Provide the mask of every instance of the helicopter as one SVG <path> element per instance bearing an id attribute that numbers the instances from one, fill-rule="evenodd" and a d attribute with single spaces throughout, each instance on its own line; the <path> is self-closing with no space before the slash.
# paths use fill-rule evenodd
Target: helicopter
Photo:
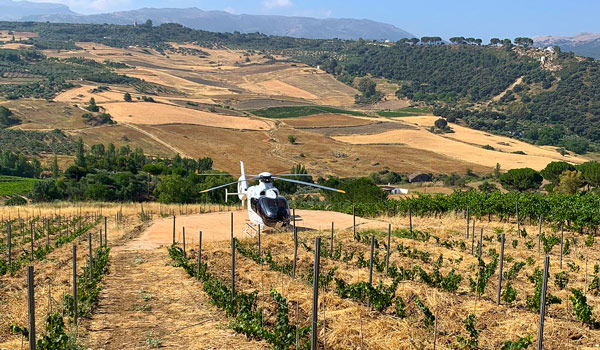
<path id="1" fill-rule="evenodd" d="M 346 193 L 342 190 L 288 178 L 288 177 L 311 176 L 304 174 L 272 174 L 268 172 L 262 172 L 257 175 L 245 175 L 244 162 L 240 160 L 241 174 L 238 180 L 233 182 L 203 190 L 199 193 L 204 193 L 222 188 L 225 188 L 225 201 L 230 196 L 237 196 L 247 207 L 249 221 L 251 222 L 247 228 L 255 232 L 262 227 L 272 228 L 278 230 L 289 226 L 291 218 L 289 205 L 285 197 L 281 195 L 279 190 L 274 186 L 273 181 L 279 180 L 304 185 L 340 193 Z M 233 184 L 237 184 L 237 192 L 233 193 L 228 192 L 227 187 Z M 249 182 L 258 180 L 258 184 L 253 186 L 249 186 Z"/>

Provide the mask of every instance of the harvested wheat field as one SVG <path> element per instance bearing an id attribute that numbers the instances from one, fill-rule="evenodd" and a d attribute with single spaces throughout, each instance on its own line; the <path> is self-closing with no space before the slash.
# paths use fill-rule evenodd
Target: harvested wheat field
<path id="1" fill-rule="evenodd" d="M 434 134 L 423 128 L 416 130 L 395 130 L 373 135 L 358 135 L 336 136 L 332 138 L 337 140 L 355 145 L 378 144 L 405 144 L 417 149 L 426 150 L 461 161 L 477 164 L 487 167 L 494 167 L 498 162 L 504 170 L 516 168 L 529 167 L 538 170 L 543 169 L 548 163 L 559 159 L 560 155 L 557 152 L 557 157 L 551 157 L 547 155 L 535 155 L 529 154 L 525 155 L 509 153 L 483 149 L 481 146 L 475 145 L 452 139 L 451 136 L 445 136 Z M 578 162 L 582 162 L 581 158 L 575 158 Z M 537 148 L 534 146 L 528 145 L 528 148 Z M 506 138 L 502 139 L 516 142 Z"/>
<path id="2" fill-rule="evenodd" d="M 24 50 L 30 49 L 34 47 L 33 46 L 28 44 L 14 43 L 7 43 L 0 45 L 0 48 L 5 49 Z"/>
<path id="3" fill-rule="evenodd" d="M 87 104 L 91 98 L 94 98 L 97 103 L 112 101 L 123 101 L 124 91 L 116 91 L 112 90 L 106 91 L 98 91 L 94 92 L 97 86 L 86 85 L 82 85 L 82 86 L 71 89 L 61 93 L 56 96 L 53 100 L 60 102 L 67 102 L 74 103 Z"/>
<path id="4" fill-rule="evenodd" d="M 576 155 L 576 154 L 561 156 L 557 151 L 557 147 L 547 146 L 537 146 L 521 141 L 503 136 L 495 135 L 482 131 L 472 129 L 455 124 L 449 124 L 454 131 L 454 133 L 442 135 L 446 138 L 478 146 L 490 145 L 497 150 L 508 153 L 520 151 L 523 152 L 528 156 L 535 156 L 548 158 L 554 161 L 565 161 L 573 163 L 581 163 L 589 160 L 585 157 Z M 440 117 L 430 116 L 416 116 L 414 117 L 404 117 L 399 120 L 404 122 L 426 128 L 433 126 L 435 121 Z"/>
<path id="5" fill-rule="evenodd" d="M 358 126 L 371 124 L 373 121 L 365 118 L 355 117 L 338 114 L 319 114 L 302 117 L 283 119 L 284 123 L 293 127 L 300 128 L 308 128 L 331 127 Z"/>
<path id="6" fill-rule="evenodd" d="M 121 102 L 117 103 L 109 103 L 101 105 L 105 110 L 112 115 L 114 120 L 121 123 L 141 124 L 150 125 L 175 124 L 190 124 L 214 127 L 247 130 L 268 130 L 271 126 L 271 122 L 247 117 L 239 117 L 222 115 L 174 106 L 156 103 L 142 102 Z"/>
<path id="7" fill-rule="evenodd" d="M 12 40 L 14 35 L 15 40 L 19 41 L 24 40 L 26 40 L 30 38 L 38 37 L 39 35 L 38 33 L 28 32 L 13 32 L 13 34 L 9 34 L 9 31 L 3 30 L 4 31 L 0 31 L 0 41 L 6 42 Z"/>

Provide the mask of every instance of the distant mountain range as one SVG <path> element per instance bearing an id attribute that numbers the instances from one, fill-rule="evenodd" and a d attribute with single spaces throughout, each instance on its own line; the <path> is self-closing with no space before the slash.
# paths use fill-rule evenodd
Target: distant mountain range
<path id="1" fill-rule="evenodd" d="M 237 32 L 248 33 L 259 32 L 270 35 L 286 36 L 316 39 L 338 38 L 343 39 L 356 39 L 389 40 L 394 41 L 404 38 L 412 38 L 414 35 L 393 25 L 365 19 L 355 19 L 335 18 L 321 19 L 306 17 L 276 16 L 268 15 L 236 15 L 223 11 L 204 11 L 197 8 L 144 8 L 136 10 L 90 15 L 83 15 L 73 12 L 65 5 L 49 3 L 37 3 L 22 1 L 0 0 L 0 20 L 11 21 L 62 22 L 60 23 L 124 24 L 143 23 L 150 18 L 156 26 L 165 23 L 178 23 L 190 28 L 215 32 Z"/>
<path id="2" fill-rule="evenodd" d="M 39 16 L 55 14 L 74 15 L 77 13 L 71 11 L 66 5 L 51 3 L 38 3 L 26 1 L 22 1 L 0 0 L 0 20 L 6 21 L 19 20 L 26 16 Z"/>
<path id="3" fill-rule="evenodd" d="M 564 51 L 571 51 L 580 56 L 592 57 L 596 59 L 600 59 L 600 33 L 582 33 L 571 37 L 553 36 L 539 36 L 534 38 L 534 45 L 538 47 L 555 46 L 559 46 Z"/>

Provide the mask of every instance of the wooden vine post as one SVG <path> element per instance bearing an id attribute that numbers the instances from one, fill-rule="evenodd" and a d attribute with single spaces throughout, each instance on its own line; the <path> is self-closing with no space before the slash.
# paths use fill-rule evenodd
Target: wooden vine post
<path id="1" fill-rule="evenodd" d="M 34 266 L 28 266 L 27 276 L 27 280 L 28 312 L 28 320 L 29 342 L 29 350 L 36 350 L 36 341 L 35 318 L 35 306 L 34 283 Z"/>
<path id="2" fill-rule="evenodd" d="M 231 245 L 232 259 L 231 280 L 231 293 L 232 301 L 236 300 L 235 299 L 236 294 L 235 287 L 235 270 L 236 266 L 235 255 L 235 247 L 236 241 L 234 237 L 232 235 L 231 240 Z"/>
<path id="3" fill-rule="evenodd" d="M 388 224 L 388 229 L 387 242 L 386 253 L 385 268 L 385 272 L 386 276 L 388 274 L 389 262 L 390 251 L 391 237 L 391 224 Z"/>
<path id="4" fill-rule="evenodd" d="M 409 228 L 411 235 L 413 231 L 412 216 L 412 209 L 410 204 L 408 205 L 409 215 Z"/>
<path id="5" fill-rule="evenodd" d="M 107 218 L 105 215 L 104 220 L 104 231 L 105 237 L 104 241 L 105 247 L 108 247 L 107 242 Z"/>
<path id="6" fill-rule="evenodd" d="M 77 304 L 78 299 L 77 286 L 77 264 L 76 259 L 77 255 L 76 250 L 77 252 L 77 247 L 74 243 L 72 250 L 73 268 L 72 278 L 73 278 L 72 286 L 73 290 L 72 289 L 73 295 L 73 321 L 76 326 L 77 324 L 78 313 Z"/>
<path id="7" fill-rule="evenodd" d="M 372 285 L 373 266 L 374 250 L 375 243 L 375 239 L 374 235 L 371 236 L 370 245 L 370 252 L 369 271 L 369 285 Z"/>
<path id="8" fill-rule="evenodd" d="M 260 258 L 261 254 L 261 228 L 259 223 L 258 228 L 258 255 Z"/>
<path id="9" fill-rule="evenodd" d="M 185 259 L 186 257 L 186 246 L 185 231 L 185 227 L 182 227 L 182 237 L 183 251 L 183 255 Z"/>
<path id="10" fill-rule="evenodd" d="M 504 250 L 505 240 L 505 236 L 504 232 L 501 236 L 500 249 L 500 257 L 499 268 L 498 283 L 497 296 L 496 301 L 499 306 L 500 304 L 501 292 L 502 286 L 503 270 Z"/>
<path id="11" fill-rule="evenodd" d="M 34 227 L 33 222 L 31 222 L 30 227 L 31 246 L 31 259 L 33 262 L 34 258 Z"/>
<path id="12" fill-rule="evenodd" d="M 93 280 L 93 260 L 92 241 L 92 237 L 91 232 L 88 233 L 89 253 L 89 270 L 90 280 Z"/>
<path id="13" fill-rule="evenodd" d="M 9 221 L 7 229 L 7 233 L 8 237 L 7 236 L 8 242 L 8 265 L 9 269 L 12 269 L 12 240 L 11 225 Z"/>
<path id="14" fill-rule="evenodd" d="M 543 221 L 541 214 L 539 217 L 539 224 L 538 241 L 538 253 L 542 252 L 541 251 L 541 243 L 542 225 L 542 219 Z"/>
<path id="15" fill-rule="evenodd" d="M 466 238 L 469 238 L 470 220 L 470 216 L 469 207 L 467 207 L 466 212 Z"/>
<path id="16" fill-rule="evenodd" d="M 354 204 L 352 208 L 353 216 L 353 237 L 356 237 L 356 214 L 355 207 Z"/>
<path id="17" fill-rule="evenodd" d="M 292 274 L 292 278 L 295 279 L 296 277 L 297 256 L 298 248 L 298 240 L 297 229 L 298 228 L 294 227 L 293 237 L 294 245 L 293 259 Z"/>
<path id="18" fill-rule="evenodd" d="M 549 269 L 549 256 L 545 256 L 544 265 L 543 280 L 542 289 L 540 299 L 540 307 L 539 322 L 538 333 L 537 350 L 543 350 L 543 336 L 544 320 L 546 305 L 547 278 Z"/>
<path id="19" fill-rule="evenodd" d="M 198 246 L 198 250 L 197 269 L 197 278 L 199 281 L 200 277 L 200 268 L 202 261 L 202 231 L 199 231 Z"/>
<path id="20" fill-rule="evenodd" d="M 480 230 L 480 237 L 479 242 L 478 255 L 481 259 L 482 255 L 483 243 L 483 226 Z"/>
<path id="21" fill-rule="evenodd" d="M 561 223 L 561 230 L 560 249 L 560 257 L 559 268 L 562 269 L 563 255 L 564 236 L 564 223 Z"/>
<path id="22" fill-rule="evenodd" d="M 320 244 L 321 238 L 317 237 L 315 240 L 315 249 L 313 275 L 313 296 L 312 319 L 311 346 L 311 350 L 317 350 L 317 336 L 318 328 L 317 330 L 318 320 L 318 290 L 319 280 L 320 258 Z"/>
<path id="23" fill-rule="evenodd" d="M 176 223 L 176 217 L 177 216 L 173 215 L 173 220 L 172 237 L 172 244 L 175 244 L 175 239 Z"/>
<path id="24" fill-rule="evenodd" d="M 334 222 L 332 222 L 331 225 L 331 233 L 330 250 L 330 255 L 333 256 L 334 248 Z"/>

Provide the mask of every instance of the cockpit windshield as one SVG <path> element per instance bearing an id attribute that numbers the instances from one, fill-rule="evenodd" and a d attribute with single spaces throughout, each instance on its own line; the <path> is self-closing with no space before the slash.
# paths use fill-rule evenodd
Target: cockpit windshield
<path id="1" fill-rule="evenodd" d="M 261 197 L 257 200 L 253 200 L 251 201 L 253 209 L 261 216 L 265 224 L 273 224 L 277 222 L 285 222 L 289 221 L 290 214 L 288 204 L 284 197 L 279 196 L 276 198 Z"/>

